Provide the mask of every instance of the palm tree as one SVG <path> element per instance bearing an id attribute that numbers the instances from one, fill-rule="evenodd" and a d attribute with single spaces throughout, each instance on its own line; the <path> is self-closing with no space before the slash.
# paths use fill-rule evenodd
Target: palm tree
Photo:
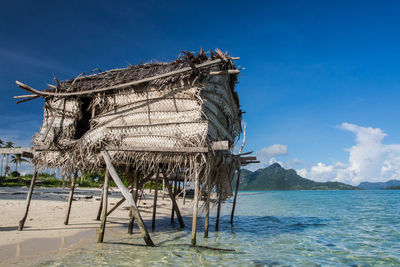
<path id="1" fill-rule="evenodd" d="M 9 159 L 9 154 L 7 154 L 6 157 L 6 164 L 4 176 L 6 176 L 8 171 L 10 170 L 9 166 L 8 165 L 9 161 L 8 163 Z M 12 148 L 14 144 L 13 142 L 9 141 L 6 142 L 4 147 L 7 148 Z"/>
<path id="2" fill-rule="evenodd" d="M 21 154 L 16 154 L 12 156 L 10 163 L 15 163 L 15 170 L 16 172 L 19 164 L 21 167 L 22 162 L 28 162 L 28 160 L 24 159 Z"/>

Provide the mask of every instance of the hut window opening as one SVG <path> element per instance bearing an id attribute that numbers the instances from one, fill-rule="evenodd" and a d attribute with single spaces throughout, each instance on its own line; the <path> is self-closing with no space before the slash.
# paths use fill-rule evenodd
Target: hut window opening
<path id="1" fill-rule="evenodd" d="M 92 113 L 89 109 L 92 98 L 90 97 L 84 97 L 80 99 L 81 103 L 81 113 L 82 115 L 78 121 L 76 126 L 75 139 L 80 139 L 86 132 L 90 130 L 90 121 L 92 118 Z"/>

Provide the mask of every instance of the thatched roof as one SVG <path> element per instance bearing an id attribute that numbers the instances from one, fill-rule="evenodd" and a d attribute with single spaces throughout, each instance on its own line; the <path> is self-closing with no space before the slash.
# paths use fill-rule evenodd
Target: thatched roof
<path id="1" fill-rule="evenodd" d="M 94 74 L 86 75 L 86 73 L 82 73 L 75 78 L 69 79 L 58 84 L 57 89 L 53 88 L 47 89 L 48 92 L 75 92 L 92 90 L 100 88 L 110 87 L 159 75 L 166 74 L 189 67 L 191 71 L 171 75 L 150 81 L 146 84 L 160 87 L 161 89 L 165 84 L 174 83 L 185 78 L 205 77 L 210 72 L 210 68 L 215 67 L 215 65 L 211 65 L 206 68 L 195 69 L 195 65 L 219 59 L 223 60 L 223 64 L 218 64 L 221 68 L 220 70 L 236 69 L 235 65 L 228 54 L 224 54 L 218 49 L 214 52 L 210 51 L 209 56 L 203 51 L 197 54 L 187 51 L 183 51 L 176 60 L 169 62 L 153 62 L 142 64 L 129 66 L 125 68 L 114 69 Z M 234 89 L 237 81 L 237 74 L 232 74 L 230 81 L 230 87 L 237 105 L 239 106 L 239 99 L 237 94 Z M 140 86 L 136 89 L 140 90 Z"/>

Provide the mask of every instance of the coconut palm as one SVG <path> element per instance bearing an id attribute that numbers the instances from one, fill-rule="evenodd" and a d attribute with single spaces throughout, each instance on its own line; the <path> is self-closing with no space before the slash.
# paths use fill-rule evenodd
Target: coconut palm
<path id="1" fill-rule="evenodd" d="M 9 161 L 9 154 L 7 154 L 6 157 L 6 164 L 4 176 L 6 176 L 8 172 L 10 169 L 8 165 Z M 14 145 L 14 143 L 10 141 L 7 141 L 4 146 L 4 148 L 12 148 Z"/>
<path id="2" fill-rule="evenodd" d="M 10 163 L 14 163 L 15 165 L 15 171 L 17 171 L 18 165 L 21 166 L 22 162 L 28 162 L 28 160 L 23 158 L 21 154 L 14 154 L 16 155 L 12 155 L 12 157 Z"/>

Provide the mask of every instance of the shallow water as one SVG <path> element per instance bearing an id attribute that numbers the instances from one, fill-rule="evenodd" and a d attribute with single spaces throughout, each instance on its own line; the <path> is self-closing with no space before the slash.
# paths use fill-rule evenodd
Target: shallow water
<path id="1" fill-rule="evenodd" d="M 190 227 L 180 231 L 176 224 L 152 233 L 152 239 L 160 246 L 153 248 L 144 247 L 139 234 L 99 245 L 98 244 L 72 251 L 54 260 L 48 260 L 35 266 L 165 266 L 380 266 L 400 266 L 400 191 L 377 191 L 283 191 L 247 192 L 239 193 L 236 215 L 234 225 L 229 224 L 231 201 L 227 201 L 222 208 L 222 219 L 219 232 L 214 232 L 215 218 L 211 219 L 210 235 L 208 239 L 203 238 L 202 219 L 198 231 L 197 244 L 217 248 L 233 249 L 236 251 L 216 251 L 211 249 L 190 247 Z M 190 218 L 184 219 L 189 224 Z"/>

